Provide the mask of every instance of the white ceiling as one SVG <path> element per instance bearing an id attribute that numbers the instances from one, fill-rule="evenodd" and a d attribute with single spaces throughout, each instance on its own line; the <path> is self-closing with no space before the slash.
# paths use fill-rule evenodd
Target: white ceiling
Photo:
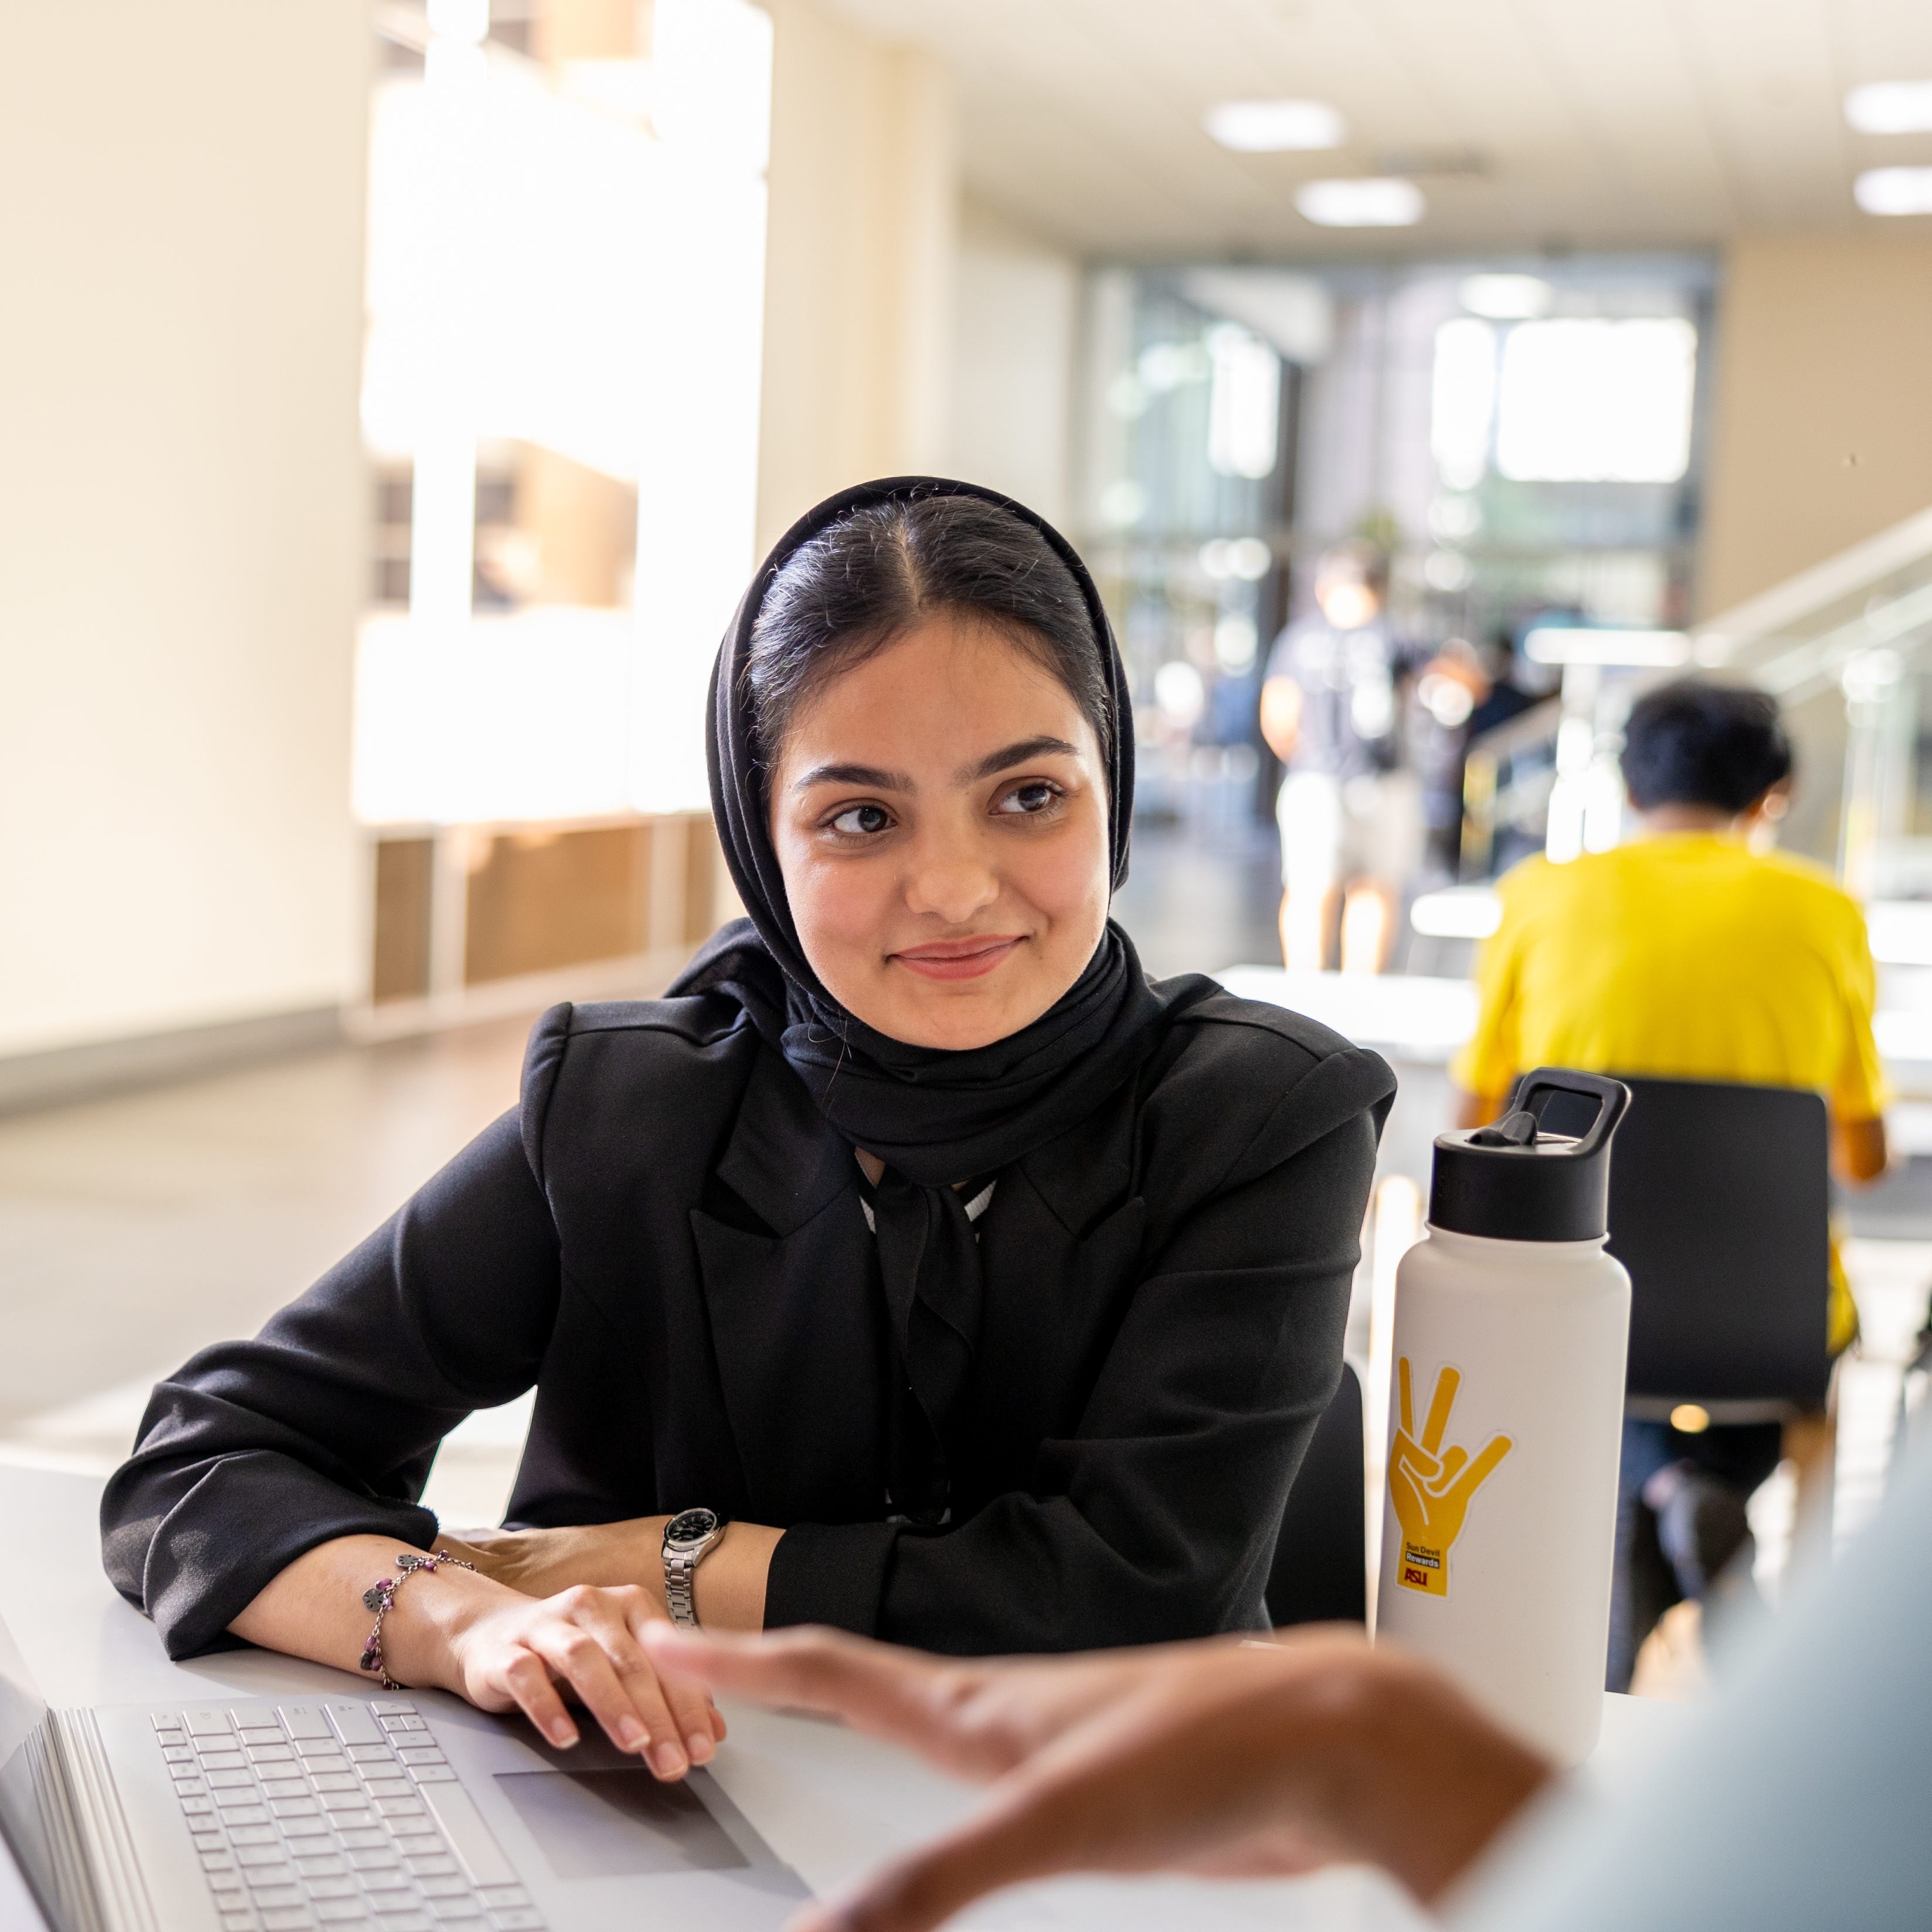
<path id="1" fill-rule="evenodd" d="M 1090 256 L 1312 259 L 1705 244 L 1746 231 L 1870 226 L 1850 198 L 1854 174 L 1886 163 L 1932 164 L 1932 134 L 1861 136 L 1844 124 L 1845 91 L 1864 81 L 1932 77 L 1932 0 L 819 0 L 875 38 L 932 50 L 957 77 L 968 190 L 1040 233 Z M 1294 211 L 1293 190 L 1308 178 L 1454 164 L 1459 155 L 1479 161 L 1480 174 L 1415 171 L 1430 210 L 1416 229 L 1345 232 L 1314 228 Z M 1219 148 L 1201 129 L 1202 112 L 1221 99 L 1314 97 L 1340 108 L 1351 129 L 1346 146 L 1327 153 L 1238 155 Z M 1881 224 L 1928 234 L 1932 217 Z"/>

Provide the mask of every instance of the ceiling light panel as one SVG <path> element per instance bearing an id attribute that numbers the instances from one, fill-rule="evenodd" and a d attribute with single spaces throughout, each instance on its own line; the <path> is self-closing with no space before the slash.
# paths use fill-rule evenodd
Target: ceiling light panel
<path id="1" fill-rule="evenodd" d="M 1210 108 L 1203 117 L 1203 124 L 1209 135 L 1221 146 L 1233 152 L 1262 153 L 1332 149 L 1340 146 L 1346 137 L 1346 124 L 1339 111 L 1324 102 L 1303 99 L 1228 100 Z"/>
<path id="2" fill-rule="evenodd" d="M 1868 170 L 1858 175 L 1854 184 L 1854 198 L 1858 206 L 1866 213 L 1880 216 L 1907 216 L 1932 214 L 1932 166 L 1892 166 Z"/>
<path id="3" fill-rule="evenodd" d="M 1332 228 L 1382 228 L 1409 226 L 1420 222 L 1426 209 L 1423 193 L 1412 182 L 1399 178 L 1371 177 L 1318 180 L 1304 184 L 1294 194 L 1294 206 L 1305 219 L 1318 226 Z"/>
<path id="4" fill-rule="evenodd" d="M 1882 135 L 1932 130 L 1932 80 L 1882 82 L 1857 87 L 1846 94 L 1844 105 L 1846 121 L 1855 130 L 1864 134 Z"/>

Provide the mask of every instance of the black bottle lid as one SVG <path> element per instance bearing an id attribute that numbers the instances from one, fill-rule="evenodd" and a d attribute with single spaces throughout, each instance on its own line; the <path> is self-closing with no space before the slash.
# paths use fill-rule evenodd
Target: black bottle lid
<path id="1" fill-rule="evenodd" d="M 1440 1135 L 1435 1141 L 1429 1222 L 1448 1232 L 1520 1241 L 1575 1241 L 1600 1238 L 1606 1234 L 1611 1136 L 1630 1100 L 1630 1089 L 1614 1079 L 1546 1066 L 1528 1075 L 1519 1084 L 1512 1111 L 1492 1126 Z"/>

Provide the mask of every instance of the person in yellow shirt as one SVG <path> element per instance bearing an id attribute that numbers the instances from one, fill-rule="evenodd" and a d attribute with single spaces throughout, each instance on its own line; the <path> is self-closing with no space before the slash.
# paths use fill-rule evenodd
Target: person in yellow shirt
<path id="1" fill-rule="evenodd" d="M 1885 1085 L 1871 1028 L 1876 979 L 1861 908 L 1818 866 L 1768 848 L 1790 793 L 1793 760 L 1774 700 L 1762 692 L 1684 680 L 1649 692 L 1632 709 L 1621 765 L 1641 833 L 1632 843 L 1559 865 L 1532 857 L 1499 882 L 1502 921 L 1478 958 L 1480 1011 L 1475 1035 L 1452 1066 L 1462 1126 L 1496 1119 L 1517 1075 L 1543 1064 L 1626 1075 L 1807 1088 L 1825 1096 L 1832 1118 L 1834 1169 L 1846 1181 L 1870 1180 L 1886 1170 Z M 1624 1689 L 1642 1638 L 1676 1595 L 1702 1600 L 1724 1574 L 1718 1602 L 1750 1592 L 1745 1500 L 1780 1460 L 1777 1424 L 1713 1427 L 1691 1436 L 1658 1423 L 1626 1422 L 1610 1688 Z M 1828 1333 L 1834 1354 L 1854 1338 L 1857 1316 L 1834 1248 Z"/>

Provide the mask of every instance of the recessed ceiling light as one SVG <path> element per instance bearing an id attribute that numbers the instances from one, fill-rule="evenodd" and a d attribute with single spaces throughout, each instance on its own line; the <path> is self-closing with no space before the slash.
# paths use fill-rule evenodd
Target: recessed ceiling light
<path id="1" fill-rule="evenodd" d="M 1480 274 L 1467 277 L 1460 285 L 1458 295 L 1462 307 L 1470 313 L 1492 320 L 1502 320 L 1536 319 L 1547 314 L 1553 302 L 1556 292 L 1550 283 L 1536 276 L 1518 274 Z"/>
<path id="2" fill-rule="evenodd" d="M 1346 123 L 1338 110 L 1324 103 L 1306 100 L 1261 100 L 1224 102 L 1210 108 L 1203 118 L 1203 125 L 1213 139 L 1226 148 L 1238 152 L 1270 152 L 1328 149 L 1340 146 L 1346 136 Z"/>
<path id="3" fill-rule="evenodd" d="M 1856 130 L 1874 135 L 1932 130 L 1932 80 L 1877 82 L 1853 88 L 1845 98 L 1844 112 L 1848 123 Z"/>
<path id="4" fill-rule="evenodd" d="M 1295 194 L 1294 203 L 1300 213 L 1313 224 L 1331 227 L 1386 227 L 1413 225 L 1421 219 L 1426 206 L 1422 194 L 1412 182 L 1393 177 L 1320 179 L 1304 184 Z"/>
<path id="5" fill-rule="evenodd" d="M 1895 216 L 1932 214 L 1932 167 L 1894 166 L 1868 170 L 1858 175 L 1854 184 L 1854 199 L 1862 211 L 1876 215 Z"/>

